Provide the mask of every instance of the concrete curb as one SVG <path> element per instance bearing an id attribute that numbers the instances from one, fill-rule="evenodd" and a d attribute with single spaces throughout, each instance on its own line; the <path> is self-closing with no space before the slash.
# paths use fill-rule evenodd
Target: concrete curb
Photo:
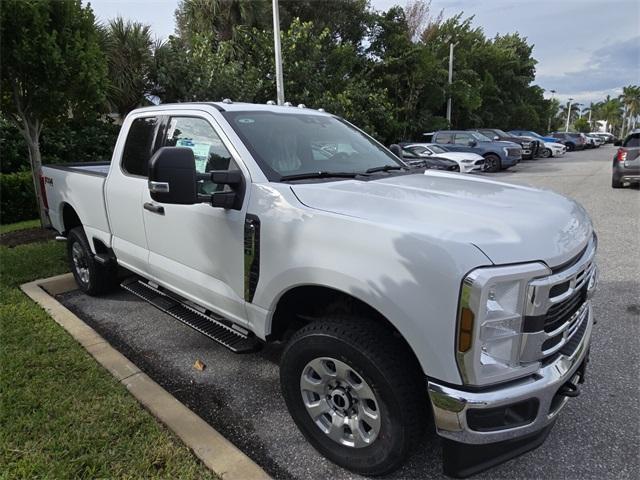
<path id="1" fill-rule="evenodd" d="M 72 273 L 38 280 L 21 285 L 23 292 L 36 302 L 104 367 L 148 410 L 180 438 L 207 467 L 226 480 L 265 480 L 270 478 L 266 472 L 218 432 L 155 382 L 113 347 L 92 328 L 56 300 L 53 296 L 77 289 Z"/>

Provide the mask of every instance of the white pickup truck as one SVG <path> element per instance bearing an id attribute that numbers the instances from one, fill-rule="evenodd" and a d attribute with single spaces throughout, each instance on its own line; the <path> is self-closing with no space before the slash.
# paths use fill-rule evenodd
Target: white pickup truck
<path id="1" fill-rule="evenodd" d="M 344 120 L 320 110 L 224 102 L 165 105 L 135 110 L 125 120 L 110 163 L 44 166 L 41 181 L 51 224 L 67 241 L 71 268 L 81 289 L 94 296 L 118 284 L 237 353 L 253 351 L 265 342 L 285 343 L 280 366 L 282 394 L 293 419 L 308 441 L 331 461 L 362 475 L 384 475 L 399 467 L 431 424 L 442 439 L 444 472 L 462 478 L 542 444 L 568 398 L 576 396 L 585 373 L 593 324 L 590 299 L 596 284 L 596 237 L 589 217 L 580 205 L 558 194 L 460 174 L 410 169 L 387 148 Z"/>

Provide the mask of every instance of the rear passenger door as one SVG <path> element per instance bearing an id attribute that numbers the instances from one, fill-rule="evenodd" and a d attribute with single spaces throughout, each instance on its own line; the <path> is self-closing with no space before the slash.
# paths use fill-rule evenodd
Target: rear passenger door
<path id="1" fill-rule="evenodd" d="M 125 140 L 119 139 L 115 152 L 121 152 L 120 157 L 114 159 L 105 188 L 105 196 L 112 238 L 112 247 L 119 261 L 126 267 L 143 274 L 148 271 L 148 245 L 143 221 L 142 198 L 148 189 L 147 182 L 149 159 L 158 147 L 158 132 L 161 121 L 161 117 L 150 115 L 138 115 L 128 119 L 122 127 L 127 133 Z"/>

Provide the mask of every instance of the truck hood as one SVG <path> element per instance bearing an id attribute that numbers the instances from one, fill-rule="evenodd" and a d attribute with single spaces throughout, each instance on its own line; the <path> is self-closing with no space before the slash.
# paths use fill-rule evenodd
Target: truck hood
<path id="1" fill-rule="evenodd" d="M 363 181 L 353 180 L 291 185 L 292 190 L 301 203 L 311 208 L 359 218 L 433 238 L 444 243 L 451 241 L 475 245 L 495 264 L 515 263 L 540 260 L 552 267 L 568 262 L 584 248 L 593 234 L 592 222 L 583 207 L 574 201 L 554 192 L 503 183 L 477 177 L 427 170 L 426 174 L 398 175 L 379 180 Z"/>

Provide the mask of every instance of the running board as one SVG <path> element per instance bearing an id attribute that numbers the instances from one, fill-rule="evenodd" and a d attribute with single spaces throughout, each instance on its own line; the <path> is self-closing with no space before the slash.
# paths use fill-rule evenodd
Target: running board
<path id="1" fill-rule="evenodd" d="M 221 317 L 205 310 L 201 312 L 193 306 L 189 305 L 182 299 L 161 287 L 157 287 L 138 277 L 127 278 L 122 284 L 121 287 L 183 323 L 224 346 L 236 353 L 247 353 L 257 351 L 261 346 L 261 342 L 252 333 L 234 326 L 232 323 Z"/>

